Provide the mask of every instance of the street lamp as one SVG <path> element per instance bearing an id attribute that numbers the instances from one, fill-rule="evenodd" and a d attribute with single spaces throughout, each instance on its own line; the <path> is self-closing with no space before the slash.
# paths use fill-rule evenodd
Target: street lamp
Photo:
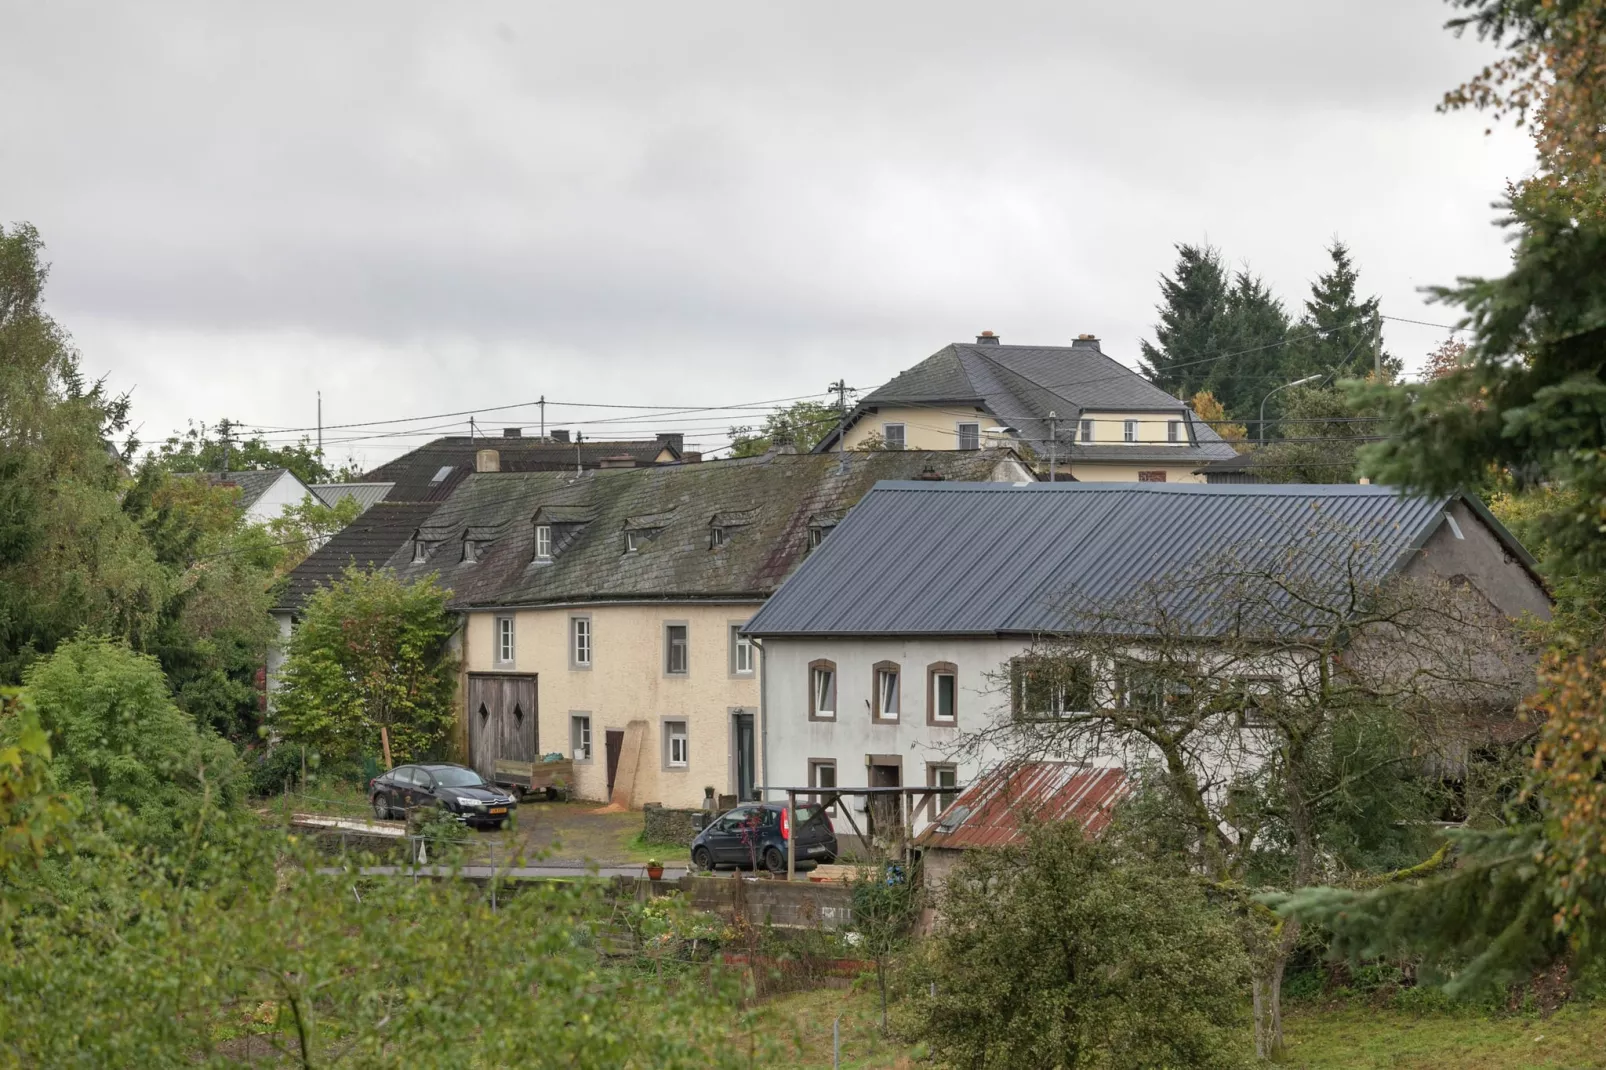
<path id="1" fill-rule="evenodd" d="M 1290 388 L 1306 384 L 1324 377 L 1320 374 L 1314 374 L 1295 381 L 1287 383 L 1273 389 L 1263 398 L 1260 408 L 1259 433 L 1259 445 L 1264 446 L 1265 442 L 1264 432 L 1266 419 L 1265 414 L 1266 401 L 1272 396 L 1281 391 Z"/>

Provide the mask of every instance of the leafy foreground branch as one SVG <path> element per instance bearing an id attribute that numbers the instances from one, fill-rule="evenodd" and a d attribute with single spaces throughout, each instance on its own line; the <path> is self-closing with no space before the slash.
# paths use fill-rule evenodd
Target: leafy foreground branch
<path id="1" fill-rule="evenodd" d="M 0 1066 L 228 1066 L 254 1059 L 304 1067 L 361 1066 L 743 1067 L 769 1046 L 742 1005 L 746 993 L 738 976 L 719 969 L 607 957 L 596 936 L 607 913 L 599 888 L 588 884 L 529 888 L 492 911 L 489 900 L 465 882 L 387 881 L 368 884 L 315 872 L 314 860 L 275 832 L 226 827 L 198 832 L 192 847 L 206 853 L 213 878 L 202 888 L 102 845 L 103 858 L 74 857 L 70 883 L 39 870 L 6 884 L 0 949 Z"/>

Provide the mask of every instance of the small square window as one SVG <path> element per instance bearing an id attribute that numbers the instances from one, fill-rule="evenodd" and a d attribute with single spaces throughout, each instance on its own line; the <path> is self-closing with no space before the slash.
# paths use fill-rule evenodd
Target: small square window
<path id="1" fill-rule="evenodd" d="M 686 721 L 665 721 L 664 726 L 665 750 L 665 765 L 671 769 L 687 768 L 689 762 L 689 744 Z"/>
<path id="2" fill-rule="evenodd" d="M 543 524 L 535 527 L 535 559 L 540 560 L 549 560 L 552 556 L 552 526 Z"/>
<path id="3" fill-rule="evenodd" d="M 1079 421 L 1080 425 L 1080 441 L 1084 443 L 1090 443 L 1094 441 L 1094 421 L 1090 419 L 1083 419 Z"/>
<path id="4" fill-rule="evenodd" d="M 1136 442 L 1136 437 L 1137 421 L 1133 420 L 1126 420 L 1124 423 L 1124 441 L 1128 443 Z"/>
<path id="5" fill-rule="evenodd" d="M 980 423 L 958 423 L 957 428 L 957 449 L 962 450 L 977 450 L 980 445 Z"/>
<path id="6" fill-rule="evenodd" d="M 741 633 L 742 624 L 732 624 L 730 630 L 731 673 L 735 675 L 751 675 L 754 671 L 754 649 L 751 638 Z"/>
<path id="7" fill-rule="evenodd" d="M 665 673 L 672 675 L 685 675 L 689 673 L 689 630 L 686 624 L 671 624 L 665 626 Z"/>
<path id="8" fill-rule="evenodd" d="M 1177 443 L 1181 441 L 1181 421 L 1175 420 L 1170 420 L 1167 425 L 1167 441 L 1170 443 Z"/>
<path id="9" fill-rule="evenodd" d="M 573 761 L 584 762 L 592 760 L 592 736 L 591 719 L 589 715 L 572 715 L 571 720 L 571 753 Z"/>
<path id="10" fill-rule="evenodd" d="M 514 618 L 507 616 L 495 618 L 495 648 L 496 662 L 500 665 L 513 665 L 515 658 L 515 645 Z"/>
<path id="11" fill-rule="evenodd" d="M 905 450 L 906 443 L 905 425 L 900 423 L 891 423 L 883 425 L 883 442 L 886 449 L 891 450 Z"/>

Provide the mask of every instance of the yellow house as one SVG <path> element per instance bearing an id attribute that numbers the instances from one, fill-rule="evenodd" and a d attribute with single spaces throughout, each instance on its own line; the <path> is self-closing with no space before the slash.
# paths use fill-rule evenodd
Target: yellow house
<path id="1" fill-rule="evenodd" d="M 1098 338 L 1083 334 L 1069 346 L 1004 345 L 993 332 L 983 332 L 973 344 L 953 343 L 867 395 L 847 416 L 844 438 L 847 449 L 973 450 L 1008 444 L 1031 459 L 1040 477 L 1086 481 L 1155 482 L 1205 482 L 1198 470 L 1209 462 L 1234 458 L 1237 453 L 1183 403 L 1102 352 Z M 835 431 L 816 449 L 823 453 L 839 447 Z"/>
<path id="2" fill-rule="evenodd" d="M 498 757 L 527 760 L 554 752 L 574 760 L 577 797 L 630 805 L 697 806 L 711 787 L 715 794 L 754 798 L 763 780 L 762 669 L 758 649 L 739 629 L 858 499 L 880 480 L 1023 481 L 1034 477 L 1013 451 L 911 451 L 832 455 L 777 452 L 751 459 L 567 473 L 482 471 L 467 477 L 388 562 L 405 579 L 433 575 L 452 592 L 450 606 L 461 614 L 462 704 L 457 743 L 468 763 L 487 774 Z"/>

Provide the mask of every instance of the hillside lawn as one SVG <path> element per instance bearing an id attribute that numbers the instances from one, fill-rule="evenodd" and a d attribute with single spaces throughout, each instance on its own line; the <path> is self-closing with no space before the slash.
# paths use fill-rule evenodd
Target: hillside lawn
<path id="1" fill-rule="evenodd" d="M 1337 1007 L 1305 1005 L 1287 1009 L 1284 1026 L 1290 1052 L 1283 1066 L 1314 1070 L 1444 1070 L 1531 1070 L 1606 1067 L 1606 1005 L 1566 1007 L 1548 1018 L 1516 1015 L 1493 1017 L 1455 1013 L 1419 1013 L 1354 1004 Z M 794 1034 L 801 1047 L 796 1056 L 776 1065 L 826 1069 L 832 1066 L 832 1021 L 841 1015 L 842 1067 L 846 1070 L 917 1070 L 931 1065 L 922 1046 L 880 1036 L 876 998 L 869 990 L 828 989 L 779 997 L 770 1004 L 774 1020 L 790 1043 Z M 1245 1044 L 1250 1042 L 1246 1023 Z"/>

